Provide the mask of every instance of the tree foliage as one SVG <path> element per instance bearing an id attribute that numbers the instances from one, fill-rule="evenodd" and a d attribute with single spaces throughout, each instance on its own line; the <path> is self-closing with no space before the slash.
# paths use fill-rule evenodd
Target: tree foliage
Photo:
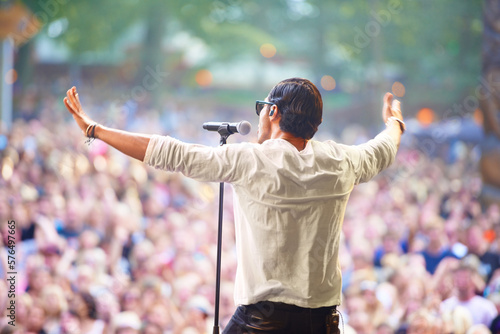
<path id="1" fill-rule="evenodd" d="M 277 55 L 268 61 L 307 64 L 317 82 L 326 74 L 334 76 L 338 83 L 336 91 L 353 93 L 371 87 L 387 86 L 395 81 L 401 81 L 407 89 L 415 92 L 413 99 L 419 99 L 427 91 L 429 99 L 455 99 L 474 83 L 479 74 L 482 1 L 426 0 L 248 0 L 195 0 L 191 1 L 171 0 L 122 0 L 118 2 L 110 0 L 53 0 L 39 1 L 23 0 L 35 12 L 45 10 L 43 5 L 51 1 L 58 6 L 57 13 L 51 17 L 51 21 L 64 19 L 68 26 L 58 38 L 68 46 L 76 57 L 90 51 L 108 52 L 119 43 L 130 38 L 132 27 L 139 31 L 139 52 L 131 55 L 144 65 L 165 64 L 176 65 L 163 59 L 176 56 L 169 53 L 168 43 L 175 34 L 186 32 L 204 43 L 209 51 L 206 59 L 212 63 L 227 63 L 238 59 L 244 55 L 263 60 L 258 50 L 263 43 L 273 43 L 277 48 Z"/>

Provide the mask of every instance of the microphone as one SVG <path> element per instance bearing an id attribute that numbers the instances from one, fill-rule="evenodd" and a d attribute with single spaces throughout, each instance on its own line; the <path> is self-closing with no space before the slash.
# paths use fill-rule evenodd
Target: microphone
<path id="1" fill-rule="evenodd" d="M 250 132 L 251 128 L 251 124 L 247 121 L 242 121 L 238 123 L 218 122 L 209 122 L 203 123 L 203 127 L 205 130 L 212 131 L 219 131 L 219 129 L 228 130 L 226 131 L 230 134 L 239 133 L 242 135 L 246 135 Z"/>

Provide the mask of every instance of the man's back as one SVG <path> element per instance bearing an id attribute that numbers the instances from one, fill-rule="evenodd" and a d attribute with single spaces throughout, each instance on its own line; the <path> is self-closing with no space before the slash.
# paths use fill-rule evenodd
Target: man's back
<path id="1" fill-rule="evenodd" d="M 286 140 L 278 139 L 268 140 L 261 144 L 239 144 L 213 148 L 182 143 L 171 138 L 154 136 L 146 154 L 145 162 L 155 167 L 180 172 L 192 178 L 204 181 L 224 181 L 233 183 L 238 264 L 235 292 L 235 303 L 245 305 L 267 300 L 312 308 L 340 304 L 341 274 L 338 262 L 338 246 L 343 218 L 347 202 L 354 185 L 368 180 L 392 163 L 397 149 L 396 145 L 388 135 L 382 134 L 365 144 L 357 146 L 348 146 L 329 141 L 325 142 L 309 141 L 304 150 L 299 151 Z M 203 164 L 203 169 L 186 167 Z"/>

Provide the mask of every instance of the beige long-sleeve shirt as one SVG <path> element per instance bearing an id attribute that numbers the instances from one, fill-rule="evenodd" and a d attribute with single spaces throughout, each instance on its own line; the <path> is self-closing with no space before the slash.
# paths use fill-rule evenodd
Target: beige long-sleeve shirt
<path id="1" fill-rule="evenodd" d="M 235 284 L 234 303 L 243 305 L 264 301 L 281 302 L 309 308 L 336 305 L 341 303 L 341 272 L 338 260 L 340 234 L 347 202 L 354 185 L 369 180 L 392 163 L 397 151 L 396 145 L 389 135 L 383 132 L 363 145 L 349 146 L 330 141 L 322 142 L 311 140 L 300 153 L 291 143 L 281 139 L 270 139 L 261 144 L 246 143 L 212 147 L 184 143 L 169 137 L 153 136 L 146 151 L 144 162 L 154 167 L 183 174 L 199 181 L 221 181 L 231 183 L 234 188 L 235 227 L 238 265 Z"/>

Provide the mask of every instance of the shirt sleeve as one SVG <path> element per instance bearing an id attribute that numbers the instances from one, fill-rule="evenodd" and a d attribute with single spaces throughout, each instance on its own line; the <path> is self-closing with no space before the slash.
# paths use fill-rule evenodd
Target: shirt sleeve
<path id="1" fill-rule="evenodd" d="M 199 181 L 208 182 L 222 182 L 235 183 L 241 178 L 242 172 L 241 165 L 243 164 L 241 150 L 240 146 L 244 144 L 232 144 L 216 147 L 212 147 L 196 144 L 189 144 L 175 139 L 168 136 L 160 136 L 156 135 L 151 138 L 145 154 L 144 162 L 149 165 L 155 168 L 173 172 L 179 172 L 186 176 Z"/>
<path id="2" fill-rule="evenodd" d="M 382 132 L 373 139 L 363 144 L 355 146 L 346 146 L 345 145 L 350 166 L 353 170 L 355 177 L 355 184 L 367 182 L 383 170 L 392 164 L 395 158 L 397 151 L 397 145 L 389 134 Z"/>

